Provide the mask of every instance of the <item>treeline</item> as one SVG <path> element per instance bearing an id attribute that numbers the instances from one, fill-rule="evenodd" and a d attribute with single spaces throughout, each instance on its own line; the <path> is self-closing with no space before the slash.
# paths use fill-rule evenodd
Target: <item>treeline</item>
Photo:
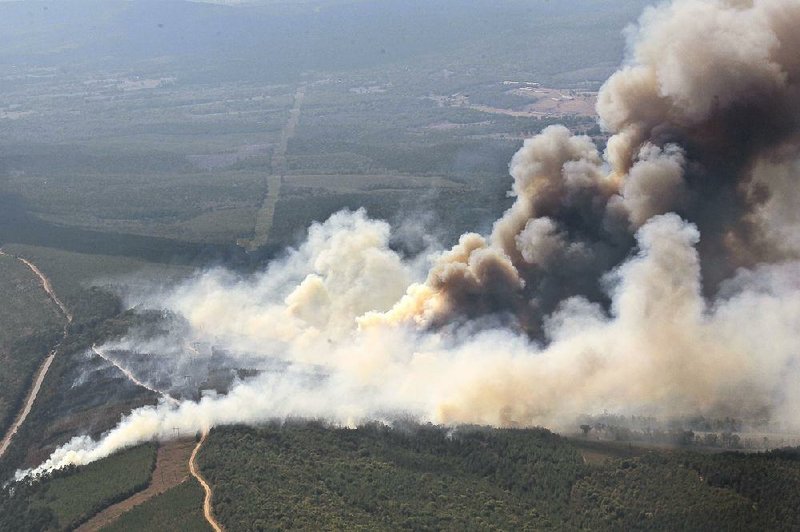
<path id="1" fill-rule="evenodd" d="M 579 427 L 584 438 L 588 440 L 638 442 L 735 450 L 741 449 L 752 450 L 764 450 L 797 442 L 780 435 L 781 427 L 772 426 L 766 421 L 746 424 L 741 420 L 729 417 L 721 418 L 707 418 L 703 416 L 673 419 L 666 421 L 644 416 L 627 416 L 603 415 L 604 416 L 585 417 Z"/>
<path id="2" fill-rule="evenodd" d="M 765 449 L 769 447 L 770 441 L 767 436 L 752 436 L 742 435 L 726 431 L 718 433 L 716 432 L 696 433 L 692 430 L 663 430 L 659 429 L 637 430 L 611 425 L 592 426 L 589 430 L 584 430 L 585 437 L 601 441 L 631 442 L 718 448 L 734 450 L 741 449 Z M 582 425 L 583 429 L 587 429 L 588 425 Z"/>

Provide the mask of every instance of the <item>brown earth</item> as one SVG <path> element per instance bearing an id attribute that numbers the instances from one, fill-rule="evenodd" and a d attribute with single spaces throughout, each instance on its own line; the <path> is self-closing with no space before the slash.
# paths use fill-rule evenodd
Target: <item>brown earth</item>
<path id="1" fill-rule="evenodd" d="M 212 506 L 213 491 L 210 485 L 204 479 L 197 465 L 196 457 L 209 432 L 204 432 L 191 454 L 189 461 L 189 466 L 190 472 L 198 481 L 204 490 L 205 494 L 203 507 L 205 519 L 214 530 L 216 532 L 223 532 L 224 529 L 214 517 Z"/>

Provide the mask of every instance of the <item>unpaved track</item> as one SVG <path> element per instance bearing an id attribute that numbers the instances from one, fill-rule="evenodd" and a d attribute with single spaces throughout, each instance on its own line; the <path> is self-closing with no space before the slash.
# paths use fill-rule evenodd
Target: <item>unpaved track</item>
<path id="1" fill-rule="evenodd" d="M 8 254 L 0 247 L 0 255 L 11 256 L 25 265 L 37 276 L 44 290 L 65 318 L 62 337 L 58 344 L 54 346 L 37 371 L 32 385 L 27 394 L 23 407 L 17 415 L 14 421 L 0 442 L 0 459 L 4 455 L 16 434 L 26 419 L 30 412 L 47 373 L 60 347 L 68 333 L 68 327 L 72 320 L 72 315 L 55 293 L 49 280 L 39 269 L 36 265 L 24 258 Z"/>
<path id="2" fill-rule="evenodd" d="M 222 532 L 223 528 L 218 523 L 213 516 L 211 507 L 212 489 L 203 478 L 196 465 L 196 456 L 207 435 L 206 431 L 190 455 L 191 441 L 175 441 L 162 444 L 158 449 L 156 465 L 148 487 L 125 500 L 110 506 L 76 529 L 81 532 L 96 531 L 118 519 L 122 514 L 135 507 L 179 484 L 187 478 L 186 464 L 188 455 L 189 472 L 199 481 L 205 491 L 204 506 L 204 516 L 216 532 Z M 14 436 L 29 414 L 46 375 L 61 345 L 68 333 L 68 327 L 74 317 L 53 290 L 51 282 L 34 263 L 21 257 L 9 255 L 0 247 L 0 255 L 13 257 L 27 266 L 38 278 L 44 290 L 65 318 L 62 339 L 50 352 L 38 370 L 35 378 L 22 409 L 0 444 L 0 458 L 5 453 Z M 133 374 L 109 358 L 100 349 L 93 345 L 92 350 L 95 354 L 117 367 L 132 382 L 156 393 L 173 403 L 178 402 L 166 393 L 152 388 L 139 381 Z M 293 111 L 294 124 L 292 134 L 299 115 L 299 106 L 296 115 Z M 302 93 L 298 92 L 300 100 L 302 102 Z"/>
<path id="3" fill-rule="evenodd" d="M 50 281 L 39 269 L 36 265 L 23 257 L 15 256 L 15 258 L 25 264 L 39 279 L 43 288 L 50 298 L 58 307 L 68 323 L 71 323 L 73 318 L 72 315 L 62 301 L 58 298 L 53 289 Z"/>
<path id="4" fill-rule="evenodd" d="M 267 192 L 261 207 L 256 216 L 253 238 L 245 243 L 248 251 L 254 251 L 267 243 L 271 232 L 275 210 L 280 194 L 281 185 L 287 169 L 287 159 L 288 143 L 295 134 L 299 120 L 306 87 L 302 84 L 297 90 L 294 97 L 294 104 L 287 123 L 282 132 L 280 140 L 271 160 L 271 174 L 266 178 L 267 184 Z"/>
<path id="5" fill-rule="evenodd" d="M 217 532 L 222 532 L 223 529 L 213 516 L 212 503 L 213 492 L 210 486 L 202 476 L 197 466 L 196 459 L 198 453 L 208 434 L 207 430 L 202 435 L 201 439 L 199 440 L 192 453 L 189 462 L 189 468 L 192 475 L 196 478 L 203 488 L 205 493 L 203 508 L 205 518 L 212 528 Z"/>
<path id="6" fill-rule="evenodd" d="M 147 488 L 118 503 L 110 506 L 76 529 L 76 532 L 95 532 L 114 522 L 125 513 L 135 507 L 185 481 L 189 474 L 187 464 L 193 445 L 193 440 L 181 440 L 161 444 L 158 450 L 156 465 L 152 475 L 150 483 Z"/>

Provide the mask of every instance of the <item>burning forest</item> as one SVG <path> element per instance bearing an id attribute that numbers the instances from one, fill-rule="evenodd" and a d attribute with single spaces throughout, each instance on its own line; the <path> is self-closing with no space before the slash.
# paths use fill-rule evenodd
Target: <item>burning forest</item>
<path id="1" fill-rule="evenodd" d="M 270 263 L 264 272 L 244 277 L 221 269 L 209 270 L 170 290 L 128 295 L 130 305 L 166 311 L 175 325 L 165 334 L 150 337 L 134 332 L 102 350 L 158 352 L 174 366 L 191 363 L 191 345 L 212 345 L 254 370 L 226 392 L 136 409 L 99 440 L 77 436 L 36 469 L 17 473 L 20 477 L 93 461 L 138 442 L 194 434 L 214 426 L 303 417 L 344 425 L 407 418 L 444 425 L 477 424 L 504 427 L 570 427 L 580 416 L 607 413 L 665 418 L 735 415 L 753 423 L 765 420 L 790 430 L 800 429 L 800 219 L 796 213 L 800 160 L 800 3 L 775 0 L 676 0 L 646 9 L 637 26 L 627 30 L 627 60 L 601 88 L 596 109 L 609 140 L 603 148 L 561 126 L 550 126 L 524 144 L 510 162 L 512 205 L 486 234 L 466 233 L 450 249 L 430 249 L 409 258 L 391 247 L 392 228 L 384 221 L 368 219 L 364 211 L 340 212 L 310 228 L 305 242 Z"/>

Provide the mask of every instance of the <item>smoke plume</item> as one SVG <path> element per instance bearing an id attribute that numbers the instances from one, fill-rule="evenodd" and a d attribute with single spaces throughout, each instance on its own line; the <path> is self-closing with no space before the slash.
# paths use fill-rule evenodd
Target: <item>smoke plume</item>
<path id="1" fill-rule="evenodd" d="M 709 415 L 773 421 L 800 428 L 800 275 L 797 179 L 800 161 L 800 3 L 788 0 L 676 0 L 645 10 L 637 27 L 630 30 L 627 62 L 604 85 L 597 100 L 600 119 L 610 136 L 603 153 L 590 139 L 554 125 L 526 142 L 510 162 L 514 203 L 487 235 L 465 234 L 452 249 L 428 255 L 428 273 L 390 248 L 391 227 L 360 212 L 342 212 L 310 228 L 307 241 L 258 275 L 242 279 L 222 270 L 209 271 L 168 293 L 154 294 L 136 303 L 167 310 L 185 321 L 165 338 L 143 340 L 134 334 L 108 349 L 170 352 L 174 358 L 201 356 L 184 346 L 212 345 L 232 361 L 245 361 L 257 375 L 235 382 L 228 393 L 136 410 L 99 441 L 76 437 L 34 472 L 96 460 L 130 444 L 230 423 L 251 423 L 294 416 L 322 418 L 341 424 L 411 415 L 435 423 L 568 427 L 578 415 L 602 411 L 657 416 Z"/>

